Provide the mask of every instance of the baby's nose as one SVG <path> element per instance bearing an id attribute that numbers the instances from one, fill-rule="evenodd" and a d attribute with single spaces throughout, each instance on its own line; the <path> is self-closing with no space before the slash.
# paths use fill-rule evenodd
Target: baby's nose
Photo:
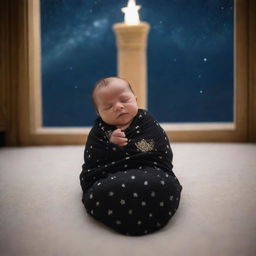
<path id="1" fill-rule="evenodd" d="M 116 110 L 120 110 L 124 108 L 123 104 L 119 102 L 117 104 L 116 102 L 115 108 Z"/>

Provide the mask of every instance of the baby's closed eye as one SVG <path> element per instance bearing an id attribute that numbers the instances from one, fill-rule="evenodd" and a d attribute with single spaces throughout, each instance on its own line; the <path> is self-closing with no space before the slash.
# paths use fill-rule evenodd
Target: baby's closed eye
<path id="1" fill-rule="evenodd" d="M 130 99 L 130 97 L 123 97 L 119 100 L 123 103 L 125 103 L 129 101 Z"/>
<path id="2" fill-rule="evenodd" d="M 111 105 L 106 105 L 105 107 L 104 105 L 104 110 L 108 110 L 113 106 Z"/>

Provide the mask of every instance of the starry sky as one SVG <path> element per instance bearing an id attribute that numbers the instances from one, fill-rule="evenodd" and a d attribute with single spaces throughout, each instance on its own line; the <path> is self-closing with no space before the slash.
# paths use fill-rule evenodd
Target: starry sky
<path id="1" fill-rule="evenodd" d="M 148 62 L 148 109 L 161 122 L 233 122 L 233 78 L 234 12 L 234 4 L 232 0 L 136 0 L 137 4 L 142 6 L 139 12 L 141 20 L 149 23 L 151 27 L 148 38 L 147 58 Z M 117 65 L 116 61 L 117 53 L 112 25 L 119 22 L 123 22 L 124 16 L 120 9 L 127 5 L 127 0 L 41 0 L 41 39 L 43 111 L 43 126 L 49 127 L 58 126 L 91 126 L 96 116 L 91 102 L 90 93 L 95 82 L 103 77 L 117 75 Z"/>

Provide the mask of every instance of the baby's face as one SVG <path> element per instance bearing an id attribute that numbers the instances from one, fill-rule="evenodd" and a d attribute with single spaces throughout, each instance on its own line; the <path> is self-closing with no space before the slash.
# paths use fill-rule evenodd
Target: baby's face
<path id="1" fill-rule="evenodd" d="M 98 108 L 98 112 L 104 122 L 108 124 L 116 126 L 117 128 L 124 129 L 128 127 L 137 113 L 138 107 L 135 95 L 131 91 L 129 87 L 125 81 L 120 79 L 114 79 L 105 87 L 101 87 L 95 90 L 95 101 Z"/>

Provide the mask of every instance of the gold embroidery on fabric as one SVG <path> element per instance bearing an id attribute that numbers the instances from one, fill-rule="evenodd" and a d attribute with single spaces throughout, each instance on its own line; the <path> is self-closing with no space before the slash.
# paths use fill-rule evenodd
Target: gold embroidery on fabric
<path id="1" fill-rule="evenodd" d="M 154 149 L 154 142 L 153 140 L 149 140 L 147 141 L 144 139 L 141 140 L 135 143 L 135 145 L 137 148 L 138 149 L 142 152 L 146 152 L 151 151 Z"/>

